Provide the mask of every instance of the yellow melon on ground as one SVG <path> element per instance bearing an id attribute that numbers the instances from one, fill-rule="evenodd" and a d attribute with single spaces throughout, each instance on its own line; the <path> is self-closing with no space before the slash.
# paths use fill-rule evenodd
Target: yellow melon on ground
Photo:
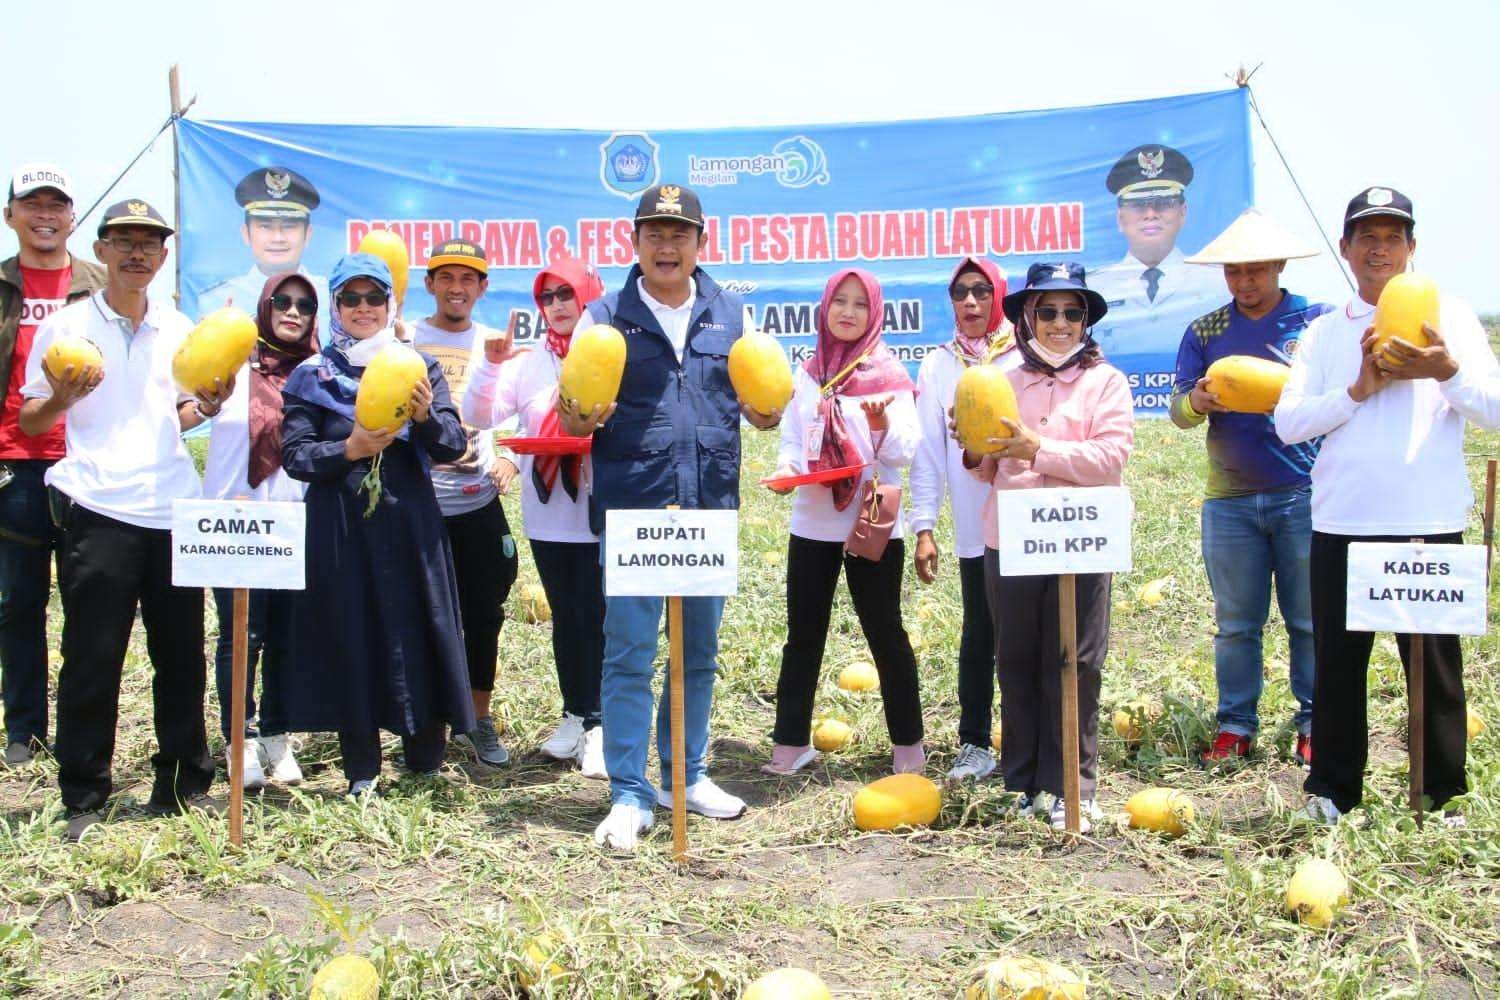
<path id="1" fill-rule="evenodd" d="M 426 363 L 418 352 L 402 344 L 391 344 L 378 352 L 366 368 L 360 379 L 355 406 L 356 421 L 367 430 L 399 430 L 412 416 L 410 398 L 417 385 L 427 375 Z"/>
<path id="2" fill-rule="evenodd" d="M 550 932 L 542 932 L 526 942 L 522 959 L 517 970 L 517 978 L 523 987 L 529 990 L 543 983 L 560 983 L 568 978 L 569 973 L 566 967 L 558 962 L 561 949 L 560 941 Z"/>
<path id="3" fill-rule="evenodd" d="M 1482 716 L 1472 707 L 1467 707 L 1466 727 L 1467 735 L 1469 740 L 1477 739 L 1486 729 L 1486 723 Z"/>
<path id="4" fill-rule="evenodd" d="M 820 752 L 833 752 L 841 749 L 849 743 L 852 735 L 852 729 L 845 721 L 835 718 L 825 718 L 818 722 L 812 731 L 812 744 Z"/>
<path id="5" fill-rule="evenodd" d="M 992 961 L 978 971 L 965 992 L 965 1000 L 1083 1000 L 1086 994 L 1086 984 L 1078 975 L 1068 968 L 1042 959 L 1025 956 L 1009 956 Z"/>
<path id="6" fill-rule="evenodd" d="M 56 339 L 50 344 L 43 356 L 42 366 L 55 378 L 62 379 L 67 368 L 71 366 L 76 377 L 89 367 L 102 370 L 103 360 L 100 350 L 93 342 L 82 336 L 64 336 Z"/>
<path id="7" fill-rule="evenodd" d="M 991 744 L 994 751 L 1000 752 L 1002 748 L 1002 726 L 999 721 L 995 721 L 992 727 L 991 738 Z"/>
<path id="8" fill-rule="evenodd" d="M 310 995 L 313 1000 L 378 1000 L 380 993 L 380 983 L 378 974 L 372 963 L 362 956 L 350 954 L 336 956 L 318 971 L 313 980 Z"/>
<path id="9" fill-rule="evenodd" d="M 781 968 L 765 974 L 750 984 L 742 995 L 742 1000 L 831 1000 L 831 994 L 827 986 L 815 973 L 799 968 Z"/>
<path id="10" fill-rule="evenodd" d="M 839 687 L 845 691 L 858 692 L 877 690 L 880 685 L 878 672 L 873 664 L 866 661 L 854 661 L 845 667 L 840 673 L 838 680 Z"/>
<path id="11" fill-rule="evenodd" d="M 1143 737 L 1144 728 L 1147 723 L 1156 721 L 1162 715 L 1162 708 L 1159 704 L 1141 699 L 1134 699 L 1118 707 L 1111 716 L 1112 726 L 1118 737 L 1132 743 L 1139 742 Z"/>
<path id="12" fill-rule="evenodd" d="M 539 583 L 527 583 L 521 587 L 518 597 L 524 621 L 535 624 L 549 621 L 553 615 L 544 589 Z"/>
<path id="13" fill-rule="evenodd" d="M 749 331 L 736 340 L 728 356 L 728 371 L 731 383 L 740 401 L 758 413 L 767 415 L 784 410 L 793 395 L 792 372 L 788 361 L 775 337 L 759 331 Z"/>
<path id="14" fill-rule="evenodd" d="M 1215 360 L 1207 370 L 1206 390 L 1217 396 L 1219 404 L 1234 412 L 1256 414 L 1270 413 L 1278 402 L 1291 370 L 1289 366 L 1267 359 L 1244 355 L 1231 355 Z"/>
<path id="15" fill-rule="evenodd" d="M 1418 348 L 1429 346 L 1429 339 L 1422 328 L 1424 323 L 1434 329 L 1439 329 L 1440 311 L 1440 296 L 1436 284 L 1427 276 L 1411 272 L 1394 275 L 1386 284 L 1379 296 L 1373 322 L 1375 338 L 1372 350 L 1377 354 L 1381 353 L 1393 338 L 1399 338 Z"/>
<path id="16" fill-rule="evenodd" d="M 963 447 L 973 454 L 989 454 L 999 448 L 988 443 L 988 438 L 1007 438 L 1013 435 L 1001 418 L 1019 421 L 1018 406 L 1013 387 L 1004 371 L 993 365 L 976 365 L 966 369 L 960 376 L 955 389 L 953 413 L 958 438 Z"/>
<path id="17" fill-rule="evenodd" d="M 1142 586 L 1138 594 L 1139 601 L 1148 606 L 1158 605 L 1164 598 L 1164 590 L 1171 581 L 1171 577 L 1163 577 L 1150 581 Z"/>
<path id="18" fill-rule="evenodd" d="M 937 785 L 923 775 L 906 773 L 891 775 L 877 780 L 860 789 L 854 796 L 853 807 L 856 826 L 861 830 L 889 830 L 901 826 L 925 826 L 935 821 L 941 810 L 941 793 Z"/>
<path id="19" fill-rule="evenodd" d="M 1324 858 L 1308 858 L 1299 863 L 1286 889 L 1286 908 L 1303 924 L 1319 928 L 1329 927 L 1342 907 L 1348 903 L 1348 881 L 1337 866 Z"/>
<path id="20" fill-rule="evenodd" d="M 1164 787 L 1154 787 L 1141 790 L 1130 797 L 1126 804 L 1130 827 L 1164 833 L 1170 836 L 1181 836 L 1194 821 L 1195 813 L 1191 799 L 1178 790 Z"/>
<path id="21" fill-rule="evenodd" d="M 575 402 L 581 415 L 589 416 L 596 406 L 606 409 L 616 401 L 625 365 L 626 347 L 623 335 L 612 326 L 596 324 L 573 335 L 567 356 L 563 361 L 559 377 L 559 390 L 562 398 Z"/>
<path id="22" fill-rule="evenodd" d="M 178 386 L 187 393 L 213 392 L 216 378 L 226 384 L 246 362 L 254 348 L 258 334 L 255 322 L 246 311 L 227 305 L 208 314 L 189 333 L 176 350 L 172 362 L 173 377 Z"/>

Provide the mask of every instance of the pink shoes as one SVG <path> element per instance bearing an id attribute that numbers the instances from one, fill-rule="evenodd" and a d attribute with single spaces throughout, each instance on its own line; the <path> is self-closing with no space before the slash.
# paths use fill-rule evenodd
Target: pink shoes
<path id="1" fill-rule="evenodd" d="M 893 745 L 893 772 L 897 774 L 910 773 L 920 773 L 924 770 L 926 761 L 925 748 L 921 742 L 908 745 Z"/>
<path id="2" fill-rule="evenodd" d="M 771 760 L 760 769 L 765 773 L 776 775 L 792 775 L 813 762 L 820 755 L 811 745 L 797 746 L 789 746 L 777 744 L 773 748 Z"/>

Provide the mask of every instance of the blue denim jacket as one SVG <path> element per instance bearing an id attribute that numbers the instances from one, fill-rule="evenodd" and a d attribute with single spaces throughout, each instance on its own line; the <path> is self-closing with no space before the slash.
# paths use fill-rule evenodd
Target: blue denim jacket
<path id="1" fill-rule="evenodd" d="M 622 289 L 589 305 L 590 319 L 616 327 L 626 339 L 626 362 L 615 414 L 595 435 L 592 448 L 593 484 L 590 499 L 590 524 L 595 534 L 603 534 L 605 512 L 611 509 L 659 509 L 675 503 L 686 509 L 737 509 L 740 451 L 740 404 L 729 380 L 727 359 L 731 346 L 742 335 L 743 307 L 740 297 L 719 287 L 700 267 L 693 275 L 697 290 L 683 362 L 679 363 L 669 339 L 638 292 L 639 265 L 631 268 Z"/>

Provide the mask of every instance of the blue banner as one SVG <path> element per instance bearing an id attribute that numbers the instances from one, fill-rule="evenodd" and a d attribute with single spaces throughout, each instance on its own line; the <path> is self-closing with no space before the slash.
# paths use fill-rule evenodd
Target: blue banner
<path id="1" fill-rule="evenodd" d="M 265 273 L 298 268 L 319 279 L 373 227 L 394 230 L 406 241 L 414 269 L 403 315 L 419 319 L 433 308 L 421 282 L 426 261 L 437 245 L 456 236 L 483 244 L 490 259 L 490 287 L 475 316 L 493 327 L 514 323 L 518 342 L 536 338 L 541 322 L 530 292 L 536 270 L 565 256 L 581 256 L 600 267 L 607 286 L 618 286 L 632 260 L 631 221 L 636 196 L 656 182 L 684 183 L 699 191 L 707 218 L 707 245 L 699 261 L 720 283 L 744 295 L 748 323 L 782 338 L 794 359 L 810 351 L 821 285 L 838 268 L 857 264 L 878 274 L 885 292 L 887 343 L 911 365 L 954 334 L 947 288 L 954 268 L 965 255 L 989 255 L 1017 288 L 1034 261 L 1080 260 L 1110 306 L 1095 334 L 1109 360 L 1130 375 L 1138 409 L 1160 412 L 1168 398 L 1177 348 L 1188 321 L 1228 301 L 1220 269 L 1183 263 L 1254 201 L 1246 93 L 1236 90 L 1103 106 L 920 121 L 690 131 L 614 132 L 183 121 L 180 125 L 182 303 L 193 316 L 232 301 L 252 311 Z"/>

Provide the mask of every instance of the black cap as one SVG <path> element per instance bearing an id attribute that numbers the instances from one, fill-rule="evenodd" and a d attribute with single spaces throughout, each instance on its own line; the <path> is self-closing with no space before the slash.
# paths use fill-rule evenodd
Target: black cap
<path id="1" fill-rule="evenodd" d="M 167 224 L 163 216 L 148 203 L 140 199 L 127 199 L 109 206 L 104 212 L 96 233 L 102 238 L 108 229 L 132 226 L 136 226 L 160 230 L 164 236 L 173 234 L 175 230 Z"/>
<path id="2" fill-rule="evenodd" d="M 1159 144 L 1150 144 L 1135 147 L 1122 156 L 1111 169 L 1106 180 L 1107 189 L 1122 201 L 1180 195 L 1193 179 L 1194 171 L 1189 159 L 1177 149 Z"/>
<path id="3" fill-rule="evenodd" d="M 1392 216 L 1414 224 L 1413 205 L 1408 197 L 1392 188 L 1376 186 L 1362 191 L 1348 203 L 1344 219 L 1345 227 L 1358 219 L 1381 215 Z"/>
<path id="4" fill-rule="evenodd" d="M 320 204 L 320 197 L 315 187 L 305 177 L 285 167 L 269 166 L 254 170 L 243 178 L 235 188 L 235 198 L 248 215 L 273 218 L 292 218 L 305 219 Z"/>
<path id="5" fill-rule="evenodd" d="M 457 265 L 471 268 L 483 275 L 487 275 L 488 267 L 486 256 L 482 247 L 470 241 L 459 239 L 453 239 L 438 245 L 429 256 L 427 267 L 429 273 L 447 265 Z"/>
<path id="6" fill-rule="evenodd" d="M 646 221 L 659 220 L 672 220 L 688 222 L 702 229 L 705 225 L 699 197 L 689 188 L 673 184 L 652 186 L 644 192 L 638 204 L 634 221 L 637 226 Z"/>
<path id="7" fill-rule="evenodd" d="M 1087 287 L 1085 270 L 1083 266 L 1074 262 L 1032 264 L 1028 270 L 1024 287 L 1005 296 L 1002 301 L 1002 307 L 1005 314 L 1013 323 L 1019 323 L 1023 307 L 1029 296 L 1052 291 L 1070 291 L 1082 294 L 1087 304 L 1087 320 L 1085 326 L 1092 327 L 1107 313 L 1107 303 L 1101 294 Z"/>

